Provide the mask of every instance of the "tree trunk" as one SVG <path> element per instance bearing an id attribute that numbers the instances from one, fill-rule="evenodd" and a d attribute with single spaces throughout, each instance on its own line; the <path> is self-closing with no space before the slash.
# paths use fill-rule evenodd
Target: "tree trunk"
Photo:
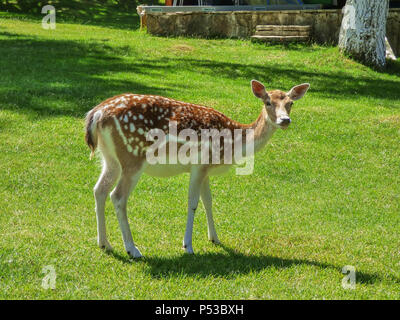
<path id="1" fill-rule="evenodd" d="M 344 52 L 354 58 L 368 65 L 372 65 L 380 68 L 384 67 L 386 62 L 385 58 L 386 54 L 385 44 L 386 28 L 386 24 L 389 8 L 389 0 L 348 0 L 343 10 L 344 14 L 339 39 L 339 48 Z"/>

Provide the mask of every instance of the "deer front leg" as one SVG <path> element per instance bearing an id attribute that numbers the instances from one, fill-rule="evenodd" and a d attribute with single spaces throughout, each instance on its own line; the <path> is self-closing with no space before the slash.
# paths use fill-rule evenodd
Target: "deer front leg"
<path id="1" fill-rule="evenodd" d="M 206 175 L 203 169 L 198 167 L 194 167 L 191 172 L 189 189 L 188 202 L 188 212 L 186 229 L 184 238 L 183 243 L 183 248 L 185 249 L 186 253 L 193 254 L 192 240 L 192 236 L 194 219 L 195 212 L 197 208 L 200 196 L 201 186 L 204 179 Z"/>
<path id="2" fill-rule="evenodd" d="M 212 197 L 210 188 L 209 183 L 209 179 L 207 176 L 203 181 L 201 189 L 201 198 L 203 202 L 206 212 L 207 219 L 208 233 L 208 239 L 214 243 L 219 244 L 220 242 L 217 235 L 214 223 L 212 212 Z"/>

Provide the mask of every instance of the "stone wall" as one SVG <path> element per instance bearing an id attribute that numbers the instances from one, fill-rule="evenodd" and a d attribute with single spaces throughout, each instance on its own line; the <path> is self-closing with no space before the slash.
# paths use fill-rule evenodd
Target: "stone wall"
<path id="1" fill-rule="evenodd" d="M 196 12 L 158 13 L 147 13 L 147 30 L 150 34 L 166 36 L 187 36 L 210 37 L 235 38 L 248 38 L 255 33 L 256 25 L 264 24 L 281 25 L 312 25 L 312 36 L 313 40 L 319 43 L 337 44 L 342 18 L 342 10 L 291 10 L 289 11 L 242 11 Z M 400 9 L 391 9 L 389 15 L 387 29 L 388 38 L 397 56 L 400 56 Z"/>
<path id="2" fill-rule="evenodd" d="M 400 56 L 400 9 L 391 9 L 389 13 L 388 19 L 387 22 L 387 37 L 397 58 L 398 57 Z"/>

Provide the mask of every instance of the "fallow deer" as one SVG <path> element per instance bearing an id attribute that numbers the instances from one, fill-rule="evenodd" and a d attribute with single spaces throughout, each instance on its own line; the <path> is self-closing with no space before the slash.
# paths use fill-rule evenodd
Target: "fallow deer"
<path id="1" fill-rule="evenodd" d="M 150 130 L 158 128 L 168 133 L 168 124 L 173 120 L 177 125 L 178 131 L 189 128 L 200 134 L 201 129 L 212 129 L 233 131 L 237 129 L 253 129 L 253 134 L 246 143 L 254 143 L 254 152 L 259 151 L 267 142 L 278 128 L 286 129 L 291 121 L 289 116 L 293 102 L 303 97 L 309 88 L 309 83 L 294 86 L 288 93 L 278 90 L 267 92 L 263 84 L 253 79 L 251 85 L 254 95 L 263 102 L 262 112 L 253 123 L 246 125 L 232 120 L 223 114 L 211 108 L 153 95 L 123 94 L 107 99 L 88 112 L 86 119 L 86 142 L 91 150 L 91 159 L 98 146 L 102 157 L 102 173 L 94 188 L 97 222 L 98 245 L 107 251 L 112 249 L 107 239 L 104 210 L 107 196 L 114 183 L 118 181 L 110 196 L 115 208 L 126 251 L 130 257 L 137 258 L 142 256 L 133 240 L 127 217 L 127 202 L 129 195 L 136 185 L 142 173 L 163 177 L 189 172 L 190 176 L 187 223 L 183 243 L 186 253 L 193 253 L 192 236 L 194 217 L 200 196 L 206 211 L 209 240 L 219 243 L 212 215 L 212 199 L 209 183 L 209 177 L 227 170 L 232 164 L 150 164 L 146 158 L 146 151 L 152 143 L 146 137 Z"/>

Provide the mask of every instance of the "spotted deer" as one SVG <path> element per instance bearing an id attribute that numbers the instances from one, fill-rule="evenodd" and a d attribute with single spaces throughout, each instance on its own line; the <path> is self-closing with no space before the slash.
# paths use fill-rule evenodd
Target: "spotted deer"
<path id="1" fill-rule="evenodd" d="M 233 131 L 239 129 L 252 130 L 253 134 L 245 142 L 254 144 L 254 152 L 259 151 L 267 142 L 278 128 L 286 129 L 291 121 L 289 116 L 293 102 L 303 97 L 309 88 L 308 83 L 295 86 L 287 93 L 277 90 L 267 92 L 263 84 L 253 79 L 251 85 L 254 95 L 262 101 L 263 105 L 261 112 L 257 119 L 250 124 L 242 124 L 231 119 L 212 108 L 179 101 L 159 96 L 131 94 L 123 94 L 107 99 L 88 112 L 86 119 L 86 142 L 91 150 L 91 159 L 97 147 L 102 157 L 102 173 L 94 188 L 97 223 L 98 244 L 102 249 L 113 250 L 107 239 L 105 220 L 105 203 L 108 194 L 115 182 L 117 183 L 110 196 L 116 212 L 125 248 L 130 257 L 137 258 L 142 256 L 133 240 L 127 217 L 127 202 L 129 195 L 138 182 L 143 172 L 153 176 L 166 177 L 188 172 L 190 176 L 186 230 L 183 241 L 183 246 L 187 253 L 193 253 L 192 242 L 192 232 L 195 213 L 200 197 L 205 207 L 208 230 L 208 238 L 215 243 L 219 243 L 212 215 L 212 198 L 209 183 L 209 176 L 220 174 L 230 168 L 232 164 L 223 163 L 217 164 L 179 164 L 150 164 L 146 157 L 146 151 L 152 143 L 145 137 L 151 129 L 160 129 L 168 134 L 169 122 L 176 122 L 178 131 L 189 128 L 200 134 L 201 129 L 212 129 Z"/>

